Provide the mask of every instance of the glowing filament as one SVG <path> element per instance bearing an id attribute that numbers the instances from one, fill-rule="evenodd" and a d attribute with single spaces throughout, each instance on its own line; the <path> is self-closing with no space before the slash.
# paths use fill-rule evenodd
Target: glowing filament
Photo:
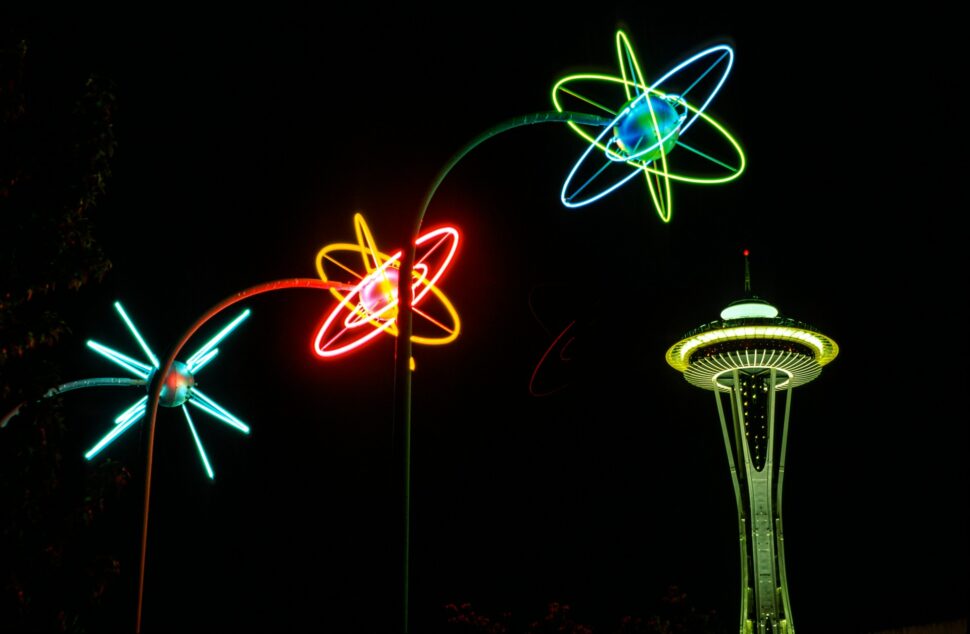
<path id="1" fill-rule="evenodd" d="M 152 370 L 151 366 L 146 365 L 108 347 L 89 340 L 87 346 L 118 365 L 127 370 L 139 378 L 147 380 Z"/>
<path id="2" fill-rule="evenodd" d="M 140 334 L 132 321 L 124 310 L 120 302 L 116 301 L 114 305 L 116 309 L 146 355 L 154 368 L 159 368 L 159 360 L 151 350 Z"/>
<path id="3" fill-rule="evenodd" d="M 190 431 L 195 443 L 204 468 L 209 478 L 214 480 L 214 473 L 208 459 L 202 443 L 187 409 L 184 404 L 181 407 Z"/>
<path id="4" fill-rule="evenodd" d="M 146 412 L 146 408 L 142 407 L 141 409 L 137 410 L 135 414 L 129 417 L 123 422 L 114 426 L 98 443 L 83 455 L 89 461 L 131 427 L 135 423 L 142 419 Z"/>
<path id="5" fill-rule="evenodd" d="M 250 427 L 244 423 L 216 403 L 195 387 L 192 392 L 192 397 L 188 402 L 193 405 L 212 416 L 249 435 Z"/>
<path id="6" fill-rule="evenodd" d="M 200 370 L 212 360 L 216 357 L 219 351 L 218 348 L 214 348 L 194 361 L 192 364 L 187 364 L 187 368 L 189 372 L 194 374 Z"/>
<path id="7" fill-rule="evenodd" d="M 198 361 L 204 357 L 208 352 L 216 346 L 237 327 L 243 321 L 249 316 L 251 311 L 246 308 L 242 313 L 233 320 L 205 344 L 193 355 L 189 359 L 186 363 L 187 366 L 192 367 L 198 364 Z"/>
<path id="8" fill-rule="evenodd" d="M 126 423 L 129 419 L 137 414 L 140 409 L 143 414 L 147 406 L 148 397 L 146 394 L 130 408 L 120 415 L 114 421 L 116 425 Z"/>

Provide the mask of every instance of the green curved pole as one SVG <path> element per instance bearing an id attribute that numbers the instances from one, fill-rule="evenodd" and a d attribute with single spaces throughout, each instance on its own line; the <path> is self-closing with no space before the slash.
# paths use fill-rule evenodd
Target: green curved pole
<path id="1" fill-rule="evenodd" d="M 395 351 L 395 452 L 401 463 L 401 499 L 403 515 L 403 573 L 401 577 L 402 631 L 406 634 L 409 630 L 410 524 L 411 436 L 411 380 L 410 361 L 412 354 L 413 311 L 411 304 L 413 297 L 410 281 L 412 277 L 415 258 L 415 243 L 431 201 L 441 184 L 453 168 L 471 151 L 487 140 L 501 133 L 520 127 L 543 123 L 575 122 L 580 124 L 604 126 L 609 124 L 613 119 L 598 116 L 571 112 L 549 111 L 516 117 L 502 122 L 483 132 L 460 149 L 441 169 L 427 191 L 411 231 L 403 248 L 404 254 L 398 281 L 398 325 L 399 331 Z"/>

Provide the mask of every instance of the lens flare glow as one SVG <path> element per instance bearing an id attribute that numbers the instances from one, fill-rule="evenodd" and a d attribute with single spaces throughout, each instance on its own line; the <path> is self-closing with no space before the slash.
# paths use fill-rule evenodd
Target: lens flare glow
<path id="1" fill-rule="evenodd" d="M 705 111 L 721 88 L 733 65 L 733 49 L 726 45 L 717 45 L 704 50 L 676 66 L 649 85 L 629 40 L 623 31 L 616 31 L 616 44 L 620 75 L 578 74 L 565 77 L 556 83 L 552 91 L 552 101 L 557 111 L 564 112 L 567 100 L 571 110 L 591 106 L 597 114 L 605 113 L 613 117 L 609 124 L 601 128 L 568 122 L 569 126 L 589 144 L 567 176 L 560 195 L 563 204 L 571 208 L 580 207 L 605 197 L 640 173 L 644 175 L 653 206 L 663 222 L 669 222 L 673 207 L 670 183 L 674 181 L 696 184 L 726 183 L 739 177 L 745 168 L 745 156 L 738 142 Z M 684 135 L 697 122 L 705 123 L 721 147 L 717 151 L 703 150 L 683 142 Z M 704 159 L 699 162 L 708 169 L 715 168 L 713 173 L 691 173 L 670 167 L 670 155 L 682 156 L 686 154 Z M 589 96 L 605 89 L 616 93 L 611 106 Z M 688 94 L 701 84 L 707 89 L 706 95 L 687 101 Z M 702 83 L 711 72 L 714 82 Z M 717 158 L 716 153 L 728 153 L 729 158 Z M 601 157 L 601 166 L 593 165 L 596 156 Z"/>
<path id="2" fill-rule="evenodd" d="M 338 303 L 325 318 L 314 339 L 313 350 L 319 357 L 336 357 L 356 349 L 384 332 L 397 337 L 398 290 L 401 250 L 389 255 L 380 251 L 363 216 L 359 213 L 354 216 L 357 243 L 335 243 L 322 248 L 316 256 L 317 271 L 323 281 L 328 282 L 327 263 L 356 278 L 358 282 L 350 292 L 330 289 Z M 437 285 L 454 258 L 459 241 L 459 233 L 454 227 L 446 226 L 425 232 L 414 241 L 417 252 L 411 284 L 414 298 L 412 305 L 415 317 L 437 332 L 413 335 L 411 340 L 415 343 L 430 345 L 442 345 L 453 341 L 460 333 L 460 320 L 454 307 Z M 438 300 L 433 307 L 418 306 L 426 299 Z"/>

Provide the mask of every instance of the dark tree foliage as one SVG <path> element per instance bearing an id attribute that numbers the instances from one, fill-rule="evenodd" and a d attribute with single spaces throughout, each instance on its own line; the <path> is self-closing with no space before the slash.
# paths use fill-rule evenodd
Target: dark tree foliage
<path id="1" fill-rule="evenodd" d="M 66 300 L 60 295 L 66 291 L 76 291 L 90 281 L 100 281 L 111 265 L 94 239 L 89 214 L 104 193 L 115 145 L 111 122 L 114 97 L 109 84 L 93 76 L 80 85 L 62 90 L 42 84 L 28 76 L 28 41 L 5 33 L 0 54 L 0 239 L 0 272 L 2 279 L 0 302 L 0 365 L 5 377 L 0 398 L 6 401 L 30 391 L 32 380 L 15 381 L 17 361 L 36 348 L 53 346 L 68 330 L 57 306 Z"/>
<path id="2" fill-rule="evenodd" d="M 130 476 L 122 465 L 108 460 L 96 468 L 84 466 L 74 437 L 55 399 L 35 402 L 49 388 L 60 382 L 57 344 L 69 333 L 68 317 L 82 287 L 105 276 L 111 265 L 94 238 L 90 214 L 103 196 L 115 145 L 111 122 L 114 97 L 110 84 L 96 77 L 52 78 L 32 73 L 29 39 L 0 25 L 0 415 L 24 400 L 29 404 L 0 434 L 0 631 L 76 631 L 114 629 L 105 616 L 121 571 L 116 543 Z"/>

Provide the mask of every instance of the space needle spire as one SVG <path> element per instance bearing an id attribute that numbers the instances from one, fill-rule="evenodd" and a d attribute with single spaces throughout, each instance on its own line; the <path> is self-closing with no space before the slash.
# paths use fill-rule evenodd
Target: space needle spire
<path id="1" fill-rule="evenodd" d="M 744 291 L 745 297 L 751 297 L 751 292 L 750 265 L 749 258 L 750 252 L 747 248 L 743 250 L 744 262 Z"/>

